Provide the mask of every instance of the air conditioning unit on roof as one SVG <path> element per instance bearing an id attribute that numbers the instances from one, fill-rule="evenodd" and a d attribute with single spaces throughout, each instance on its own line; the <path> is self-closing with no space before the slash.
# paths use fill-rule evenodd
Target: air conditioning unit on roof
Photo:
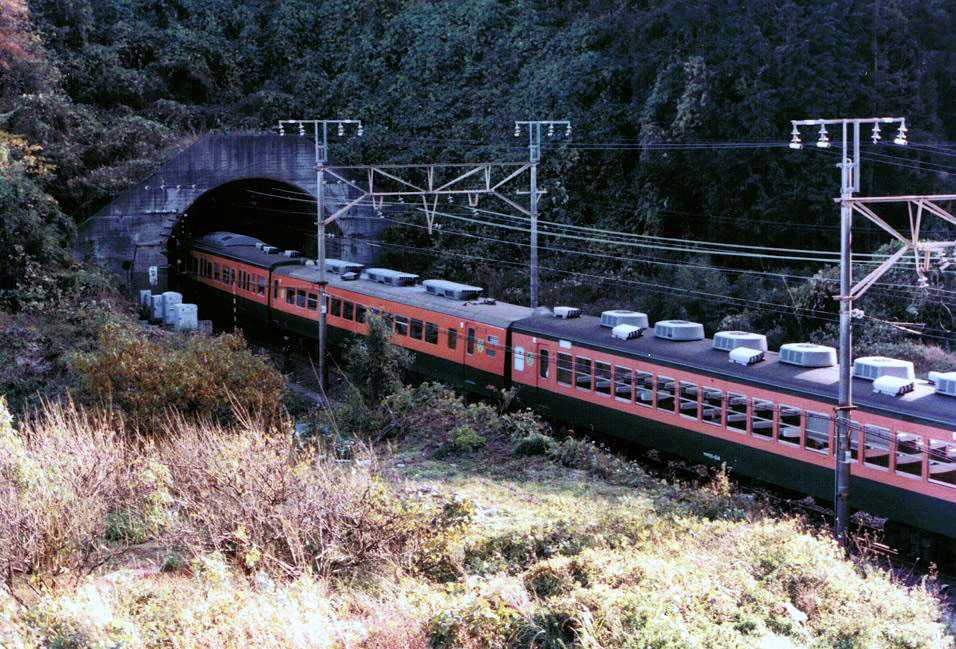
<path id="1" fill-rule="evenodd" d="M 876 378 L 873 382 L 873 392 L 896 397 L 913 391 L 915 386 L 913 379 L 890 375 L 884 375 Z"/>
<path id="2" fill-rule="evenodd" d="M 608 310 L 601 313 L 601 326 L 611 328 L 613 328 L 619 325 L 626 324 L 645 329 L 649 327 L 649 322 L 647 314 L 640 312 L 628 310 Z"/>
<path id="3" fill-rule="evenodd" d="M 643 327 L 625 323 L 614 326 L 611 331 L 612 337 L 624 340 L 629 340 L 638 338 L 642 336 L 645 328 Z"/>
<path id="4" fill-rule="evenodd" d="M 284 257 L 295 258 L 302 256 L 300 251 L 294 250 L 285 250 L 283 253 Z"/>
<path id="5" fill-rule="evenodd" d="M 733 349 L 729 352 L 729 361 L 732 363 L 748 366 L 758 363 L 764 360 L 765 353 L 764 350 L 741 346 Z"/>
<path id="6" fill-rule="evenodd" d="M 423 285 L 428 293 L 461 301 L 477 299 L 481 294 L 483 290 L 481 287 L 473 286 L 445 280 L 430 279 L 424 281 Z"/>
<path id="7" fill-rule="evenodd" d="M 382 268 L 369 268 L 364 271 L 366 277 L 373 281 L 394 286 L 413 286 L 418 279 L 418 275 Z"/>
<path id="8" fill-rule="evenodd" d="M 682 320 L 663 320 L 655 323 L 655 337 L 677 341 L 691 341 L 702 340 L 704 336 L 703 324 Z"/>
<path id="9" fill-rule="evenodd" d="M 278 248 L 274 246 L 266 245 L 264 245 L 261 249 L 262 251 L 266 253 L 271 254 L 278 252 Z"/>
<path id="10" fill-rule="evenodd" d="M 941 373 L 936 373 L 935 381 L 936 389 L 936 393 L 952 397 L 956 397 L 956 372 L 951 372 Z"/>
<path id="11" fill-rule="evenodd" d="M 832 347 L 808 343 L 789 343 L 781 346 L 779 360 L 784 363 L 805 367 L 830 367 L 836 365 L 836 350 Z"/>
<path id="12" fill-rule="evenodd" d="M 876 356 L 861 357 L 854 360 L 852 372 L 854 377 L 871 380 L 886 376 L 895 376 L 912 381 L 915 377 L 914 367 L 912 362 Z"/>
<path id="13" fill-rule="evenodd" d="M 766 351 L 768 350 L 766 335 L 740 331 L 721 331 L 714 334 L 713 343 L 713 348 L 719 350 L 726 351 L 730 351 L 738 347 L 746 347 Z"/>
<path id="14" fill-rule="evenodd" d="M 580 317 L 581 311 L 579 308 L 563 306 L 556 306 L 553 310 L 553 314 L 555 318 L 564 319 L 570 319 Z"/>
<path id="15" fill-rule="evenodd" d="M 360 273 L 364 267 L 364 265 L 333 258 L 327 258 L 325 262 L 327 271 L 335 274 L 354 273 Z"/>

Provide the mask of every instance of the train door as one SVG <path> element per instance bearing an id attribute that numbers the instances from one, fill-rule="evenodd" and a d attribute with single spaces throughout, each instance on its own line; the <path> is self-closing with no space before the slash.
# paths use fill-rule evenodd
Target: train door
<path id="1" fill-rule="evenodd" d="M 548 345 L 539 341 L 534 348 L 534 357 L 536 365 L 534 375 L 534 384 L 540 389 L 549 390 L 549 383 L 552 379 L 555 370 L 553 366 L 555 361 L 552 357 L 552 352 Z"/>
<path id="2" fill-rule="evenodd" d="M 463 382 L 466 389 L 484 391 L 486 369 L 487 365 L 487 329 L 483 324 L 468 321 L 464 321 L 464 345 Z"/>

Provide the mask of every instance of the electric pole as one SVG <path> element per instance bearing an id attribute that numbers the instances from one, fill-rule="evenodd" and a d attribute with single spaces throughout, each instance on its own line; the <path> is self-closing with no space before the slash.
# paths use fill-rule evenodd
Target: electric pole
<path id="1" fill-rule="evenodd" d="M 284 135 L 286 126 L 297 127 L 299 136 L 306 137 L 307 129 L 311 127 L 314 138 L 315 154 L 316 188 L 317 232 L 316 236 L 317 256 L 316 262 L 319 268 L 319 313 L 318 336 L 318 363 L 319 383 L 324 395 L 327 374 L 325 358 L 326 354 L 327 316 L 328 308 L 326 290 L 327 283 L 326 274 L 326 221 L 323 215 L 324 209 L 324 180 L 325 168 L 328 162 L 328 126 L 337 126 L 337 136 L 342 137 L 346 125 L 357 125 L 357 136 L 363 136 L 363 127 L 361 121 L 348 119 L 334 119 L 332 120 L 281 120 L 278 126 L 280 136 Z"/>
<path id="2" fill-rule="evenodd" d="M 530 186 L 529 194 L 530 212 L 530 307 L 535 309 L 538 305 L 538 204 L 540 196 L 546 192 L 538 189 L 537 182 L 537 169 L 541 156 L 541 134 L 542 126 L 547 126 L 547 137 L 552 139 L 555 135 L 555 126 L 565 128 L 564 137 L 569 140 L 571 133 L 571 123 L 566 120 L 532 120 L 528 121 L 515 121 L 515 137 L 520 136 L 522 127 L 527 128 L 529 139 Z"/>
<path id="3" fill-rule="evenodd" d="M 862 291 L 855 292 L 852 283 L 852 218 L 854 210 L 852 203 L 853 194 L 860 191 L 860 128 L 862 124 L 873 125 L 871 136 L 874 145 L 881 139 L 880 124 L 900 124 L 894 143 L 903 145 L 907 144 L 905 118 L 857 118 L 792 120 L 792 137 L 789 147 L 793 149 L 802 149 L 799 126 L 820 126 L 816 148 L 828 149 L 831 145 L 827 131 L 827 125 L 841 127 L 841 160 L 837 166 L 841 171 L 841 192 L 840 196 L 841 216 L 840 276 L 839 361 L 839 390 L 835 421 L 835 482 L 834 486 L 835 536 L 845 547 L 848 541 L 850 470 L 852 459 L 850 438 L 851 426 L 850 414 L 853 409 L 852 396 L 852 319 L 863 314 L 853 308 L 854 299 L 861 296 Z"/>

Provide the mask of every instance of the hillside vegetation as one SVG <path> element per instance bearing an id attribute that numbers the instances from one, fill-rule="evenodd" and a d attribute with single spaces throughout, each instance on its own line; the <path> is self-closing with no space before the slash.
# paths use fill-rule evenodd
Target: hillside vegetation
<path id="1" fill-rule="evenodd" d="M 409 424 L 429 417 L 476 431 L 481 440 L 447 445 L 425 431 L 400 433 L 389 451 L 325 437 L 296 441 L 287 422 L 268 430 L 251 422 L 225 428 L 178 419 L 166 426 L 166 438 L 144 446 L 127 444 L 106 419 L 68 408 L 47 410 L 28 421 L 14 422 L 5 414 L 0 435 L 0 567 L 6 579 L 0 594 L 0 645 L 14 647 L 284 646 L 289 647 L 881 647 L 952 648 L 932 581 L 909 587 L 876 566 L 847 562 L 836 545 L 795 519 L 774 520 L 753 499 L 736 494 L 721 475 L 695 489 L 660 480 L 586 442 L 554 440 L 529 416 L 474 409 L 437 387 L 426 385 L 394 396 L 395 415 Z"/>
<path id="2" fill-rule="evenodd" d="M 511 139 L 513 120 L 540 117 L 570 118 L 574 126 L 574 148 L 547 142 L 540 178 L 549 191 L 542 205 L 545 220 L 647 235 L 815 250 L 836 250 L 838 229 L 832 200 L 838 183 L 831 157 L 811 147 L 797 154 L 785 148 L 791 118 L 890 114 L 908 117 L 912 148 L 865 144 L 864 192 L 879 194 L 944 193 L 956 189 L 948 142 L 956 140 L 956 50 L 952 41 L 956 12 L 946 0 L 786 0 L 660 0 L 621 3 L 607 0 L 328 1 L 182 0 L 3 0 L 0 42 L 0 203 L 5 215 L 0 241 L 0 289 L 24 282 L 18 270 L 29 260 L 63 261 L 75 221 L 87 218 L 185 144 L 210 130 L 266 130 L 283 117 L 352 117 L 364 119 L 366 138 L 335 142 L 335 159 L 359 162 L 525 159 L 524 139 Z M 833 341 L 835 272 L 797 259 L 702 257 L 659 249 L 660 240 L 629 245 L 544 237 L 542 301 L 597 308 L 635 305 L 656 317 L 689 317 L 706 325 L 766 331 L 772 345 L 797 340 Z M 526 235 L 511 229 L 450 221 L 435 235 L 424 232 L 418 212 L 396 209 L 380 262 L 420 273 L 481 284 L 496 297 L 522 303 L 527 300 Z M 858 303 L 869 317 L 858 328 L 859 352 L 904 355 L 926 368 L 952 369 L 953 315 L 946 291 L 956 290 L 953 274 L 932 273 L 929 292 L 917 290 L 912 272 L 900 269 Z M 884 232 L 861 221 L 853 240 L 858 251 L 873 252 L 888 241 Z M 705 148 L 608 150 L 609 145 L 700 145 Z M 925 323 L 921 338 L 881 322 Z M 449 206 L 460 217 L 472 212 Z"/>

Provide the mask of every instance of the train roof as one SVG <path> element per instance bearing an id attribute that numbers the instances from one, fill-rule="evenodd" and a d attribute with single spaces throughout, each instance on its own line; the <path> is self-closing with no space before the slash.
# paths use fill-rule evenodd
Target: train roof
<path id="1" fill-rule="evenodd" d="M 801 367 L 780 362 L 778 352 L 766 352 L 764 361 L 748 366 L 729 362 L 728 352 L 713 349 L 711 339 L 678 342 L 656 338 L 651 330 L 643 337 L 627 340 L 611 337 L 611 330 L 600 325 L 600 318 L 586 315 L 571 319 L 562 319 L 549 315 L 536 315 L 514 322 L 513 330 L 530 335 L 557 340 L 566 340 L 576 345 L 685 370 L 696 371 L 719 378 L 757 385 L 832 402 L 837 401 L 839 376 L 838 367 L 814 368 Z M 956 398 L 939 395 L 928 382 L 917 381 L 913 392 L 897 397 L 873 393 L 873 381 L 853 379 L 854 402 L 865 409 L 880 414 L 911 419 L 956 430 Z"/>
<path id="2" fill-rule="evenodd" d="M 193 247 L 199 250 L 226 257 L 242 262 L 268 269 L 285 264 L 301 264 L 301 258 L 292 258 L 285 256 L 281 251 L 269 252 L 260 249 L 265 244 L 260 240 L 250 236 L 227 232 L 213 232 L 193 241 Z"/>
<path id="3" fill-rule="evenodd" d="M 506 328 L 515 321 L 530 316 L 532 312 L 530 308 L 497 301 L 491 303 L 481 300 L 460 301 L 428 293 L 423 285 L 405 286 L 393 286 L 373 281 L 364 276 L 353 280 L 345 280 L 338 274 L 326 273 L 326 279 L 329 286 L 367 296 L 392 301 L 486 324 Z M 317 266 L 303 265 L 301 266 L 288 266 L 275 270 L 276 275 L 286 276 L 314 283 L 319 282 L 319 270 Z"/>

